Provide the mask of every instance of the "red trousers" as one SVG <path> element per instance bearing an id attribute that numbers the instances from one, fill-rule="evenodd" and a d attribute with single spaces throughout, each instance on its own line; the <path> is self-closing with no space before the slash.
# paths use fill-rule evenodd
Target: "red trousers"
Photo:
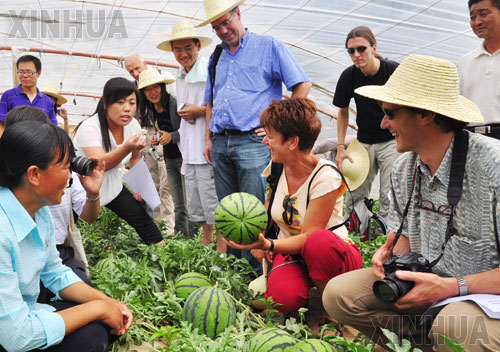
<path id="1" fill-rule="evenodd" d="M 297 312 L 299 308 L 306 307 L 309 296 L 309 289 L 314 286 L 313 280 L 327 282 L 332 278 L 345 272 L 362 268 L 362 257 L 356 245 L 346 243 L 343 239 L 326 229 L 315 231 L 309 235 L 301 251 L 301 255 L 305 265 L 298 263 L 292 263 L 278 267 L 277 266 L 293 260 L 291 256 L 284 254 L 274 254 L 272 267 L 277 269 L 272 271 L 268 277 L 265 298 L 271 297 L 276 302 L 282 304 L 275 308 L 284 313 L 290 313 Z"/>

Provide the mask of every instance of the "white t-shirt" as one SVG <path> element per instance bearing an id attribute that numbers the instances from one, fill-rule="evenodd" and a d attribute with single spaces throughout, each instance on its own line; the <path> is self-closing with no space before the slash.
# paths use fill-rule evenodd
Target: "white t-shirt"
<path id="1" fill-rule="evenodd" d="M 308 187 L 312 177 L 315 173 L 322 165 L 327 164 L 335 165 L 330 161 L 321 158 L 307 179 L 299 188 L 295 194 L 289 195 L 287 182 L 284 168 L 278 183 L 274 200 L 272 205 L 271 214 L 273 220 L 279 226 L 280 230 L 278 238 L 287 238 L 301 233 L 306 212 L 306 208 Z M 337 189 L 342 186 L 342 180 L 338 172 L 331 167 L 325 166 L 316 175 L 312 181 L 309 195 L 309 202 Z M 343 208 L 343 196 L 337 197 L 337 199 L 331 215 L 326 227 L 327 229 L 343 222 L 342 210 Z M 284 211 L 283 206 L 283 200 L 288 194 L 293 205 L 293 211 L 292 224 L 288 225 L 284 222 L 282 216 Z M 348 238 L 348 232 L 344 225 L 333 232 L 342 238 Z M 265 177 L 269 176 L 271 169 L 271 162 L 261 175 Z"/>
<path id="2" fill-rule="evenodd" d="M 86 120 L 81 124 L 73 141 L 76 149 L 76 154 L 79 155 L 85 156 L 81 148 L 90 147 L 100 147 L 104 148 L 102 141 L 101 130 L 97 114 Z M 122 176 L 120 171 L 120 167 L 127 164 L 132 156 L 130 152 L 122 161 L 113 168 L 105 172 L 100 192 L 101 196 L 100 202 L 101 206 L 104 206 L 116 198 L 116 197 L 121 191 L 123 186 L 122 181 Z M 140 125 L 136 119 L 132 119 L 130 123 L 123 127 L 124 138 L 124 142 L 131 137 L 141 131 Z M 110 137 L 111 147 L 111 151 L 119 147 L 114 138 L 112 133 L 108 132 Z"/>
<path id="3" fill-rule="evenodd" d="M 179 70 L 176 81 L 177 89 L 177 102 L 178 108 L 184 103 L 188 103 L 200 106 L 204 106 L 204 98 L 205 88 L 208 72 L 208 61 L 203 57 L 199 55 L 195 64 L 188 74 L 182 66 Z M 206 160 L 203 155 L 205 141 L 206 117 L 197 117 L 194 124 L 190 124 L 182 119 L 179 130 L 180 138 L 180 143 L 178 145 L 182 155 L 183 163 L 188 164 L 207 164 Z"/>

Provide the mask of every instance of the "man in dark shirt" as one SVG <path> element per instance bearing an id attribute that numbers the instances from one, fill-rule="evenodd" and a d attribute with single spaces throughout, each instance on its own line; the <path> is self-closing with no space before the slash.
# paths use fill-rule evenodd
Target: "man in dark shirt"
<path id="1" fill-rule="evenodd" d="M 338 145 L 336 160 L 337 165 L 342 169 L 342 162 L 346 158 L 353 162 L 345 147 L 345 140 L 347 127 L 349 120 L 349 106 L 351 98 L 355 100 L 357 111 L 356 122 L 358 126 L 357 138 L 367 150 L 370 157 L 370 171 L 365 181 L 359 188 L 352 192 L 354 202 L 368 196 L 374 179 L 380 169 L 380 197 L 379 215 L 385 218 L 388 212 L 389 202 L 388 194 L 389 190 L 389 177 L 392 164 L 400 154 L 396 150 L 395 138 L 389 131 L 380 129 L 380 124 L 384 114 L 381 108 L 375 100 L 369 99 L 354 93 L 354 89 L 367 85 L 384 85 L 398 65 L 396 62 L 385 60 L 376 52 L 377 46 L 375 38 L 369 27 L 359 26 L 350 31 L 346 40 L 346 48 L 354 64 L 343 71 L 338 81 L 333 104 L 339 108 L 337 125 Z M 349 200 L 346 204 L 352 204 Z"/>

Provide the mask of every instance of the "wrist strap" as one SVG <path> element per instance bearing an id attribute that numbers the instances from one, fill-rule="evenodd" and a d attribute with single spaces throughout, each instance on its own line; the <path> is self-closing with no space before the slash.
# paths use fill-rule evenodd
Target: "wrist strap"
<path id="1" fill-rule="evenodd" d="M 274 248 L 274 240 L 270 238 L 266 237 L 267 240 L 269 240 L 271 244 L 270 243 L 270 248 L 266 251 L 272 252 Z"/>
<path id="2" fill-rule="evenodd" d="M 100 200 L 101 195 L 100 194 L 95 198 L 89 198 L 87 195 L 86 200 L 91 203 L 95 203 Z"/>

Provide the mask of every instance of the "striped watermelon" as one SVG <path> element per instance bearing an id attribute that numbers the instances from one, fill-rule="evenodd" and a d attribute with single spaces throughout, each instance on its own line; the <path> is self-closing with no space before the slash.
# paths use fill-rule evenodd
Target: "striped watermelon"
<path id="1" fill-rule="evenodd" d="M 258 331 L 250 340 L 247 346 L 246 352 L 267 352 L 271 351 L 276 352 L 282 352 L 291 347 L 295 346 L 296 342 L 297 342 L 295 338 L 285 331 L 277 328 L 265 328 L 265 329 Z"/>
<path id="2" fill-rule="evenodd" d="M 215 217 L 215 221 L 217 228 L 224 237 L 237 243 L 242 244 L 248 244 L 256 241 L 260 232 L 265 230 L 267 223 L 267 212 L 265 207 L 259 199 L 253 195 L 243 192 L 238 193 L 234 193 L 223 198 L 220 202 L 216 209 Z"/>
<path id="3" fill-rule="evenodd" d="M 109 256 L 107 257 L 102 259 L 98 261 L 94 267 L 94 270 L 101 272 L 105 269 L 109 267 L 110 265 L 115 259 L 113 256 Z"/>
<path id="4" fill-rule="evenodd" d="M 296 344 L 293 350 L 295 352 L 335 352 L 335 350 L 333 346 L 322 340 L 316 339 L 306 339 L 308 340 L 301 341 Z M 291 349 L 290 352 L 292 351 Z"/>
<path id="5" fill-rule="evenodd" d="M 209 337 L 214 338 L 225 330 L 229 326 L 235 324 L 236 312 L 234 303 L 231 297 L 224 291 L 216 287 L 209 287 L 205 286 L 197 289 L 190 294 L 183 308 L 183 319 L 192 323 L 194 327 L 198 328 L 200 332 L 204 332 Z"/>
<path id="6" fill-rule="evenodd" d="M 189 272 L 180 276 L 176 279 L 174 284 L 176 296 L 185 299 L 195 290 L 200 287 L 207 286 L 212 286 L 213 284 L 209 279 L 209 278 L 202 274 L 194 272 Z"/>

